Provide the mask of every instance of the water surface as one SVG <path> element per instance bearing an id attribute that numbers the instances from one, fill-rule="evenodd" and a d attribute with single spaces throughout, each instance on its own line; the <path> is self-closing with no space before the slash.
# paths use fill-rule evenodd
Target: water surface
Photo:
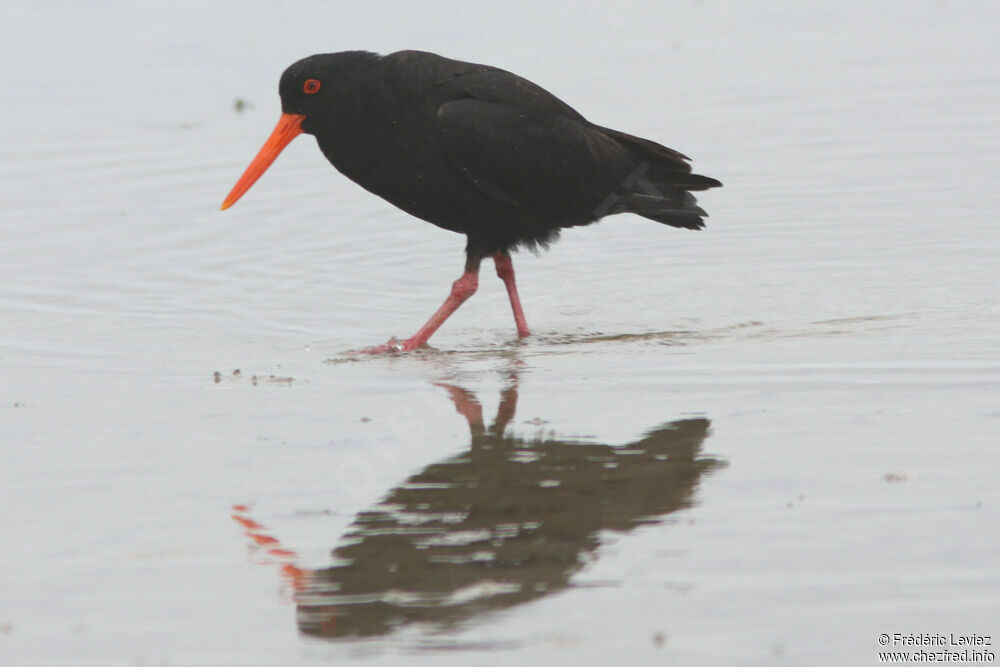
<path id="1" fill-rule="evenodd" d="M 718 4 L 514 4 L 457 11 L 443 3 L 340 6 L 328 3 L 53 3 L 13 3 L 3 39 L 0 180 L 0 504 L 5 507 L 0 652 L 10 664 L 266 665 L 365 659 L 372 663 L 665 662 L 680 664 L 865 664 L 877 662 L 880 633 L 1000 634 L 1000 590 L 995 543 L 1000 396 L 1000 320 L 996 284 L 1000 260 L 998 10 L 988 2 Z M 339 176 L 306 137 L 296 140 L 238 206 L 222 214 L 216 208 L 278 118 L 277 78 L 288 63 L 311 52 L 420 48 L 509 68 L 551 89 L 597 123 L 651 137 L 694 157 L 696 169 L 727 184 L 700 199 L 712 216 L 706 231 L 693 234 L 625 215 L 567 233 L 546 255 L 514 257 L 533 338 L 517 342 L 502 285 L 485 271 L 480 290 L 433 339 L 434 349 L 397 357 L 363 358 L 346 351 L 412 333 L 462 270 L 462 238 L 407 217 Z"/>

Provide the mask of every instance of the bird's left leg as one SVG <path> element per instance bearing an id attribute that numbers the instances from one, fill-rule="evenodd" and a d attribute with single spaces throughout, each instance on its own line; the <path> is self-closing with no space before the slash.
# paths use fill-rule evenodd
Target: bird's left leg
<path id="1" fill-rule="evenodd" d="M 518 334 L 522 338 L 530 335 L 529 331 L 516 287 L 514 271 L 510 256 L 505 252 L 500 252 L 493 256 L 498 277 L 504 282 L 513 312 Z"/>
<path id="2" fill-rule="evenodd" d="M 481 404 L 473 393 L 455 385 L 444 383 L 433 383 L 447 390 L 454 405 L 459 413 L 466 417 L 472 437 L 484 435 L 485 429 Z"/>
<path id="3" fill-rule="evenodd" d="M 364 350 L 364 352 L 372 354 L 391 352 L 408 352 L 423 346 L 436 331 L 459 306 L 476 292 L 478 287 L 478 276 L 481 258 L 470 256 L 467 260 L 463 275 L 453 283 L 450 293 L 447 299 L 416 334 L 410 338 L 403 341 L 391 340 L 385 344 Z"/>

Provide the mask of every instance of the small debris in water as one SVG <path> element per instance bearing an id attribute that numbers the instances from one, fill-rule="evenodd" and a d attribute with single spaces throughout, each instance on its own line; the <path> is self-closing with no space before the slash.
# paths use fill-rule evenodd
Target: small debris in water
<path id="1" fill-rule="evenodd" d="M 268 375 L 254 375 L 250 376 L 251 385 L 256 386 L 260 383 L 265 382 L 273 384 L 278 384 L 291 385 L 296 379 L 289 376 L 281 376 L 270 374 Z M 243 375 L 240 369 L 234 369 L 229 379 L 236 380 L 241 379 Z M 224 377 L 220 371 L 214 371 L 213 378 L 215 383 L 220 383 Z"/>
<path id="2" fill-rule="evenodd" d="M 372 418 L 365 416 L 363 417 L 362 417 L 360 421 L 363 423 L 368 423 L 372 421 Z"/>
<path id="3" fill-rule="evenodd" d="M 242 98 L 235 98 L 233 105 L 234 109 L 236 113 L 242 113 L 245 111 L 253 108 L 253 104 L 246 100 Z"/>
<path id="4" fill-rule="evenodd" d="M 658 649 L 663 647 L 667 641 L 667 634 L 661 631 L 658 631 L 653 635 L 652 640 L 653 646 Z"/>
<path id="5" fill-rule="evenodd" d="M 252 375 L 251 380 L 253 386 L 257 386 L 259 382 L 267 382 L 273 384 L 281 384 L 290 385 L 294 382 L 294 378 L 286 376 L 278 376 L 271 374 L 272 375 L 262 376 Z"/>
<path id="6" fill-rule="evenodd" d="M 901 472 L 887 472 L 884 476 L 884 481 L 888 483 L 901 483 L 909 480 L 908 474 Z"/>

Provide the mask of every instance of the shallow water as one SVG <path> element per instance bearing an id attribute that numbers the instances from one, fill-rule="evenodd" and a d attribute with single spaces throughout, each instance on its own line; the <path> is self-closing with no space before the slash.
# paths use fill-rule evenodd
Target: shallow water
<path id="1" fill-rule="evenodd" d="M 878 662 L 880 633 L 1000 634 L 1000 572 L 996 555 L 1000 421 L 1000 232 L 997 9 L 993 3 L 782 3 L 746 8 L 710 2 L 564 6 L 535 2 L 457 13 L 442 3 L 345 8 L 327 3 L 53 3 L 12 4 L 1 53 L 0 160 L 0 494 L 5 538 L 0 553 L 0 653 L 5 664 L 281 664 L 357 659 L 373 662 L 670 661 L 679 664 L 865 664 Z M 596 122 L 651 137 L 693 156 L 696 169 L 727 184 L 700 199 L 712 215 L 707 231 L 692 234 L 624 215 L 571 232 L 544 255 L 514 257 L 533 338 L 517 341 L 502 285 L 484 270 L 480 291 L 433 339 L 434 348 L 398 357 L 363 358 L 346 351 L 414 332 L 462 270 L 462 238 L 411 219 L 337 175 L 306 137 L 294 142 L 246 197 L 224 214 L 217 207 L 277 120 L 276 80 L 287 63 L 310 52 L 418 48 L 506 67 L 550 88 Z"/>

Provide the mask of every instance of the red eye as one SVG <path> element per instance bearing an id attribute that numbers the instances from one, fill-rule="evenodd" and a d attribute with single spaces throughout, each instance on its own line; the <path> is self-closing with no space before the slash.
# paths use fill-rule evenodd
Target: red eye
<path id="1" fill-rule="evenodd" d="M 304 83 L 303 87 L 303 91 L 307 94 L 314 94 L 320 90 L 321 84 L 320 80 L 314 79 L 307 79 Z"/>

